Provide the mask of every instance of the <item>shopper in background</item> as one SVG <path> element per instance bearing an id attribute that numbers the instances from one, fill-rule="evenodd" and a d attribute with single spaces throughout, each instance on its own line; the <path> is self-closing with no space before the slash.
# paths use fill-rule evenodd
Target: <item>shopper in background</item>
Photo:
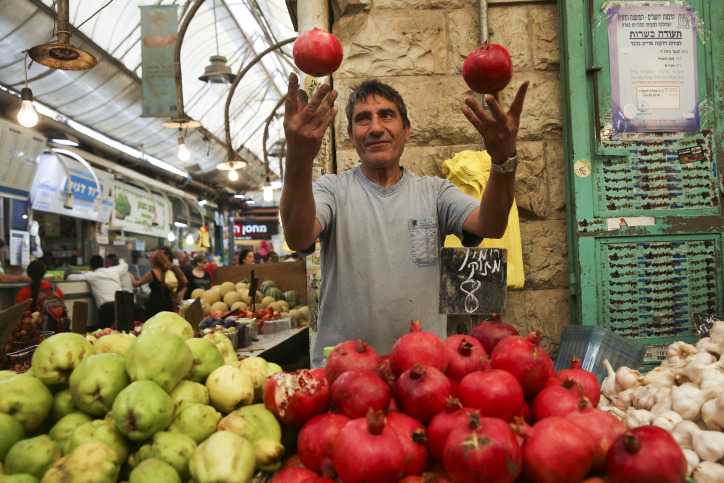
<path id="1" fill-rule="evenodd" d="M 279 255 L 274 251 L 270 251 L 265 258 L 265 263 L 278 263 L 279 261 Z"/>
<path id="2" fill-rule="evenodd" d="M 194 267 L 193 260 L 194 257 L 189 255 L 186 251 L 181 250 L 176 253 L 177 256 L 179 267 L 186 277 L 190 284 L 191 278 L 191 273 Z M 192 288 L 188 290 L 193 290 Z"/>
<path id="3" fill-rule="evenodd" d="M 172 250 L 168 247 L 164 246 L 159 250 L 163 252 L 170 264 L 170 268 L 178 282 L 177 286 L 173 293 L 174 303 L 177 305 L 185 298 L 188 282 L 186 275 L 184 274 L 179 265 L 179 261 L 175 259 Z"/>
<path id="4" fill-rule="evenodd" d="M 137 287 L 142 285 L 149 284 L 151 294 L 146 305 L 146 317 L 147 319 L 160 312 L 165 311 L 176 311 L 176 305 L 173 290 L 166 285 L 166 273 L 172 269 L 172 265 L 163 250 L 158 250 L 151 256 L 151 270 L 140 279 L 134 282 L 134 286 Z"/>
<path id="5" fill-rule="evenodd" d="M 193 262 L 193 267 L 190 273 L 188 285 L 188 292 L 191 293 L 196 289 L 208 289 L 211 285 L 211 278 L 207 270 L 209 264 L 205 255 L 199 254 L 194 257 Z"/>
<path id="6" fill-rule="evenodd" d="M 132 281 L 134 275 L 130 273 L 127 263 L 125 272 L 121 271 L 119 275 L 121 285 L 121 289 L 128 292 L 133 292 L 134 287 Z M 107 268 L 119 266 L 121 260 L 119 259 L 118 255 L 114 253 L 111 253 L 106 256 L 105 265 Z"/>
<path id="7" fill-rule="evenodd" d="M 206 267 L 206 272 L 207 272 L 209 276 L 209 280 L 213 283 L 213 282 L 215 278 L 215 274 L 219 267 L 219 266 L 216 260 L 216 257 L 210 256 L 209 255 Z"/>
<path id="8" fill-rule="evenodd" d="M 99 255 L 93 255 L 89 261 L 91 271 L 85 273 L 68 275 L 67 280 L 76 281 L 85 280 L 89 285 L 98 310 L 98 321 L 94 326 L 87 329 L 91 330 L 95 330 L 99 328 L 104 328 L 113 327 L 115 323 L 115 298 L 116 292 L 122 290 L 121 276 L 128 274 L 128 266 L 124 260 L 120 260 L 116 257 L 118 265 L 110 267 L 104 267 L 104 259 Z"/>
<path id="9" fill-rule="evenodd" d="M 54 288 L 50 281 L 44 278 L 46 271 L 46 264 L 40 260 L 34 260 L 26 267 L 26 272 L 31 281 L 31 286 L 20 289 L 16 295 L 16 304 L 32 298 L 31 310 L 36 311 L 39 307 L 38 303 L 40 295 L 54 296 L 60 299 L 64 298 L 63 292 L 58 287 Z"/>
<path id="10" fill-rule="evenodd" d="M 240 251 L 239 258 L 239 265 L 248 264 L 254 264 L 256 263 L 254 251 L 249 248 L 244 248 Z"/>

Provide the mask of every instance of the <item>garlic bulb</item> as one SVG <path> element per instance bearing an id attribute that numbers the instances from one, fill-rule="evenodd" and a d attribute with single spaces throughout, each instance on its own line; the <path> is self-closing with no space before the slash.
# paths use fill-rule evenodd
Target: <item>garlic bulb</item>
<path id="1" fill-rule="evenodd" d="M 656 401 L 654 405 L 651 409 L 651 412 L 658 416 L 663 413 L 672 410 L 671 387 L 665 388 L 660 388 L 657 392 L 655 397 Z"/>
<path id="2" fill-rule="evenodd" d="M 668 431 L 668 432 L 672 432 L 674 428 L 678 423 L 682 422 L 681 416 L 677 413 L 673 411 L 667 411 L 655 417 L 652 422 L 652 425 L 659 427 Z"/>
<path id="3" fill-rule="evenodd" d="M 685 360 L 688 356 L 696 354 L 698 352 L 695 346 L 681 341 L 677 341 L 667 347 L 667 364 L 673 367 L 677 367 L 685 364 Z"/>
<path id="4" fill-rule="evenodd" d="M 681 415 L 685 419 L 694 420 L 698 418 L 702 404 L 704 403 L 704 399 L 702 391 L 695 385 L 691 383 L 688 383 L 672 388 L 672 409 Z"/>
<path id="5" fill-rule="evenodd" d="M 688 358 L 686 366 L 683 368 L 682 373 L 689 381 L 697 385 L 701 383 L 703 372 L 706 369 L 716 361 L 716 358 L 711 354 L 707 352 L 700 352 L 695 355 Z"/>
<path id="6" fill-rule="evenodd" d="M 656 402 L 656 394 L 658 390 L 656 387 L 650 386 L 641 386 L 634 388 L 631 400 L 633 406 L 638 409 L 650 410 Z"/>
<path id="7" fill-rule="evenodd" d="M 693 450 L 689 449 L 683 449 L 683 451 L 687 461 L 687 477 L 691 475 L 696 467 L 699 465 L 700 461 L 699 457 Z"/>
<path id="8" fill-rule="evenodd" d="M 697 483 L 720 483 L 724 481 L 724 465 L 706 461 L 701 463 L 696 467 L 692 476 Z"/>
<path id="9" fill-rule="evenodd" d="M 623 390 L 629 389 L 635 387 L 638 383 L 640 376 L 639 371 L 631 369 L 625 366 L 617 368 L 615 377 L 617 387 Z"/>
<path id="10" fill-rule="evenodd" d="M 659 366 L 648 372 L 644 377 L 643 382 L 648 385 L 665 388 L 669 388 L 674 385 L 674 379 L 675 375 L 671 368 Z"/>
<path id="11" fill-rule="evenodd" d="M 718 345 L 720 348 L 724 347 L 724 321 L 718 320 L 712 326 L 709 333 L 709 337 L 711 341 Z"/>
<path id="12" fill-rule="evenodd" d="M 598 407 L 597 408 L 601 410 L 608 410 L 611 405 L 611 401 L 604 395 L 601 395 L 599 399 Z"/>
<path id="13" fill-rule="evenodd" d="M 694 435 L 692 439 L 693 448 L 697 453 L 701 460 L 705 461 L 716 462 L 724 457 L 724 433 L 717 431 L 701 431 Z"/>
<path id="14" fill-rule="evenodd" d="M 724 372 L 720 367 L 718 363 L 705 367 L 701 373 L 701 377 L 700 388 L 704 396 L 705 400 L 713 399 L 718 397 L 722 394 L 724 394 Z"/>
<path id="15" fill-rule="evenodd" d="M 654 416 L 651 412 L 644 410 L 629 408 L 626 414 L 625 424 L 629 429 L 633 429 L 642 426 L 646 426 L 650 425 L 653 420 Z"/>
<path id="16" fill-rule="evenodd" d="M 706 429 L 720 431 L 724 428 L 720 423 L 724 422 L 724 414 L 717 414 L 717 399 L 711 399 L 702 405 L 701 411 L 702 419 Z"/>
<path id="17" fill-rule="evenodd" d="M 696 347 L 699 352 L 707 352 L 713 354 L 717 356 L 721 355 L 721 349 L 718 344 L 712 341 L 710 337 L 706 337 L 701 339 L 697 342 Z"/>
<path id="18" fill-rule="evenodd" d="M 631 388 L 620 392 L 614 395 L 611 401 L 614 406 L 620 409 L 625 410 L 630 406 L 631 406 L 633 397 L 636 390 L 635 388 Z"/>
<path id="19" fill-rule="evenodd" d="M 692 449 L 693 447 L 692 442 L 693 436 L 701 431 L 701 430 L 697 424 L 691 421 L 683 420 L 675 426 L 672 432 L 672 436 L 682 448 Z"/>
<path id="20" fill-rule="evenodd" d="M 616 378 L 614 370 L 610 363 L 607 359 L 604 359 L 603 364 L 607 371 L 607 375 L 604 379 L 601 384 L 601 393 L 610 399 L 611 399 L 615 396 L 617 392 L 616 387 Z"/>

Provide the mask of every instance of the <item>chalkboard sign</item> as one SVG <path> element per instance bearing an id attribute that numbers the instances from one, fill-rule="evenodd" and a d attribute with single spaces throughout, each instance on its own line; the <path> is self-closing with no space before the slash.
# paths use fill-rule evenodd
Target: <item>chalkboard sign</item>
<path id="1" fill-rule="evenodd" d="M 440 313 L 451 314 L 481 314 L 500 313 L 504 307 L 507 281 L 506 250 L 495 248 L 443 248 L 441 254 Z"/>

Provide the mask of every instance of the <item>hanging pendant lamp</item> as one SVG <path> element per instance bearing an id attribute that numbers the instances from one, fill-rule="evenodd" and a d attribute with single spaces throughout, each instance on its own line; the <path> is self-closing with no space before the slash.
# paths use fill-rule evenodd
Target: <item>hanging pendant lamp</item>
<path id="1" fill-rule="evenodd" d="M 29 56 L 35 61 L 53 69 L 68 70 L 86 70 L 94 67 L 97 63 L 96 58 L 91 54 L 81 49 L 70 44 L 71 30 L 69 19 L 69 0 L 58 0 L 57 7 L 57 17 L 56 22 L 57 40 L 32 47 L 28 52 Z"/>

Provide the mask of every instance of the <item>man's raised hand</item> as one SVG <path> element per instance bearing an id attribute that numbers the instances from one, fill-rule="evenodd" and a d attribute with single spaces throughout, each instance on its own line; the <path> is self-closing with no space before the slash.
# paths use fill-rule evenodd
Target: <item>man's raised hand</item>
<path id="1" fill-rule="evenodd" d="M 284 127 L 286 136 L 288 159 L 295 163 L 299 162 L 311 163 L 318 153 L 326 130 L 334 120 L 337 110 L 334 104 L 337 94 L 328 84 L 323 84 L 317 88 L 310 100 L 305 92 L 299 88 L 299 83 L 297 75 L 293 73 L 289 77 L 289 85 L 285 103 Z"/>

